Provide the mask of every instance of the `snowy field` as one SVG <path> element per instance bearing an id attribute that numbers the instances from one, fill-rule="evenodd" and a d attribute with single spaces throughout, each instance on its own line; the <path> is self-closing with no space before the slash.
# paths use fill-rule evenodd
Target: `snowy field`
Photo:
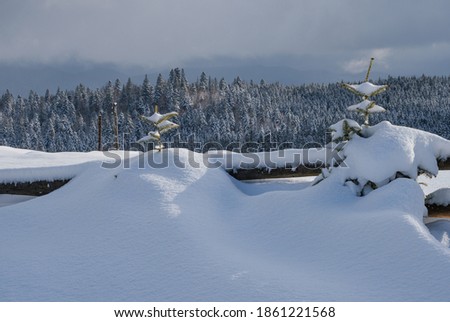
<path id="1" fill-rule="evenodd" d="M 104 169 L 100 164 L 107 159 L 102 153 L 65 153 L 51 154 L 0 147 L 0 174 L 3 182 L 48 179 L 73 178 L 68 184 L 48 195 L 27 200 L 17 196 L 1 196 L 0 204 L 0 301 L 450 301 L 450 252 L 445 237 L 447 226 L 438 224 L 431 234 L 424 222 L 423 190 L 412 180 L 398 179 L 362 197 L 356 196 L 336 178 L 331 177 L 315 186 L 310 186 L 311 178 L 265 181 L 253 183 L 236 181 L 222 168 L 208 168 L 200 161 L 203 155 L 194 154 L 200 166 L 179 168 L 170 162 L 169 167 L 157 168 L 141 164 L 138 155 L 131 155 L 128 168 Z M 167 150 L 146 155 L 157 161 L 165 157 L 187 164 L 191 155 L 185 150 Z M 426 191 L 450 185 L 450 172 L 440 172 L 438 178 L 429 181 Z"/>

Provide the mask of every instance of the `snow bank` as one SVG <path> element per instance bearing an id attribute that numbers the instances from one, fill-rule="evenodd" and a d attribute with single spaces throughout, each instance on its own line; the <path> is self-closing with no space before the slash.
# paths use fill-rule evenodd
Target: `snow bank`
<path id="1" fill-rule="evenodd" d="M 186 167 L 177 167 L 173 161 L 166 167 L 151 167 L 139 157 L 131 158 L 129 168 L 104 169 L 94 162 L 87 163 L 81 172 L 67 184 L 51 194 L 22 203 L 0 208 L 0 301 L 370 301 L 448 301 L 450 297 L 450 251 L 434 238 L 423 224 L 423 192 L 413 180 L 400 179 L 376 190 L 364 198 L 355 197 L 334 175 L 319 185 L 302 189 L 283 189 L 276 185 L 270 190 L 233 180 L 222 167 L 212 168 L 202 164 L 203 155 L 193 154 L 198 167 L 190 165 L 191 152 L 181 149 L 147 154 L 156 162 L 162 162 L 164 157 L 184 163 Z"/>

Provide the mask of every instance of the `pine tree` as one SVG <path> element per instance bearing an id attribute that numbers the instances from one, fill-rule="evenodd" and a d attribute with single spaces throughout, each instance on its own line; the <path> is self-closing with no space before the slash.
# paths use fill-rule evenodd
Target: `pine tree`
<path id="1" fill-rule="evenodd" d="M 147 75 L 146 73 L 142 86 L 142 88 L 141 93 L 143 105 L 147 107 L 147 108 L 151 106 L 152 102 L 153 90 Z"/>
<path id="2" fill-rule="evenodd" d="M 385 109 L 378 105 L 373 101 L 371 101 L 368 99 L 386 90 L 388 85 L 375 85 L 369 82 L 369 77 L 374 58 L 371 58 L 368 70 L 366 74 L 365 81 L 361 84 L 357 85 L 343 84 L 343 87 L 355 94 L 362 97 L 363 101 L 358 104 L 352 105 L 347 108 L 350 111 L 356 111 L 364 117 L 364 125 L 367 126 L 369 125 L 369 115 L 374 113 L 385 112 Z"/>

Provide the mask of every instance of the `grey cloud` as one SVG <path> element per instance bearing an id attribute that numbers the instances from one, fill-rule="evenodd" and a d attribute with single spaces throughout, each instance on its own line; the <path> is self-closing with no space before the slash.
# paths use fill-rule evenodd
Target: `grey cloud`
<path id="1" fill-rule="evenodd" d="M 444 53 L 448 52 L 450 21 L 446 16 L 450 8 L 450 2 L 443 0 L 412 1 L 364 0 L 316 1 L 296 0 L 226 0 L 154 0 L 150 1 L 90 0 L 37 0 L 13 1 L 3 0 L 0 7 L 0 62 L 61 62 L 71 59 L 101 63 L 113 63 L 121 65 L 140 65 L 155 68 L 182 66 L 190 62 L 203 60 L 217 64 L 220 57 L 227 57 L 248 62 L 277 65 L 302 70 L 322 70 L 327 67 L 345 74 L 354 66 L 354 73 L 358 73 L 358 63 L 370 55 L 383 53 L 378 66 L 384 74 L 408 71 L 407 63 L 416 63 L 409 70 L 418 70 L 417 65 L 423 64 L 423 72 L 438 70 L 437 63 L 445 64 L 445 57 L 436 50 L 436 46 L 441 46 Z M 428 57 L 437 57 L 431 63 Z"/>

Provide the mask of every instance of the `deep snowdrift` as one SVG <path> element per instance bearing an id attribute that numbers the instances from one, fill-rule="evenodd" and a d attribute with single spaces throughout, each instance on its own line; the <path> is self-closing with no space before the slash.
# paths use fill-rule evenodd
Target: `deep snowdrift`
<path id="1" fill-rule="evenodd" d="M 234 180 L 222 168 L 212 169 L 199 162 L 198 166 L 177 167 L 172 163 L 166 168 L 143 167 L 138 157 L 133 157 L 128 169 L 103 169 L 99 161 L 87 162 L 74 173 L 76 177 L 60 189 L 48 195 L 15 205 L 0 208 L 0 301 L 256 301 L 330 301 L 365 300 L 388 301 L 450 301 L 450 251 L 432 236 L 422 221 L 424 193 L 413 180 L 399 179 L 361 198 L 356 196 L 336 178 L 331 177 L 318 185 L 300 190 L 265 190 Z M 163 156 L 187 164 L 192 154 L 185 150 L 168 150 L 145 155 L 158 162 Z M 195 158 L 201 161 L 202 156 L 195 153 Z"/>

